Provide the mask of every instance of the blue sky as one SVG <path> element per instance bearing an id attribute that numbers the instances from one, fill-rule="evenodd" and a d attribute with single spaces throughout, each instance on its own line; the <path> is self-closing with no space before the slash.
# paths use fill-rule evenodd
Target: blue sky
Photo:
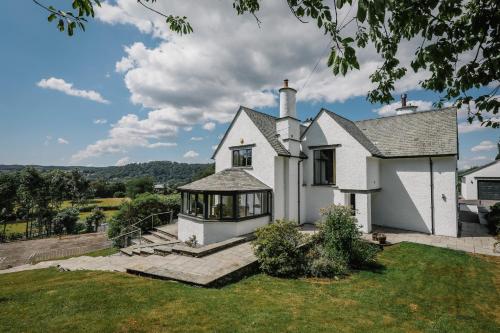
<path id="1" fill-rule="evenodd" d="M 211 15 L 206 15 L 207 7 L 187 13 L 195 29 L 194 36 L 181 37 L 170 34 L 162 21 L 139 8 L 135 1 L 121 1 L 104 4 L 96 19 L 89 22 L 85 33 L 79 31 L 71 39 L 46 21 L 46 12 L 29 1 L 1 1 L 0 8 L 6 14 L 0 22 L 1 34 L 0 118 L 1 164 L 84 165 L 102 166 L 154 160 L 167 160 L 187 162 L 209 162 L 214 148 L 240 103 L 271 114 L 277 115 L 277 93 L 283 78 L 289 78 L 292 86 L 299 88 L 299 118 L 313 117 L 322 106 L 353 120 L 372 118 L 391 114 L 393 108 L 380 109 L 364 100 L 369 82 L 367 76 L 374 65 L 369 53 L 360 53 L 361 71 L 345 78 L 334 78 L 322 62 L 311 78 L 306 80 L 319 57 L 323 56 L 325 40 L 313 27 L 302 27 L 288 18 L 289 14 L 278 6 L 271 6 L 263 18 L 263 28 L 258 28 L 252 18 L 235 16 L 230 5 L 218 2 L 210 7 Z M 500 134 L 498 130 L 460 126 L 460 166 L 481 165 L 493 159 L 497 152 L 496 145 Z M 439 98 L 436 94 L 418 89 L 419 75 L 413 75 L 403 82 L 395 93 L 407 92 L 410 100 L 424 108 Z M 180 14 L 187 11 L 190 1 L 174 1 L 168 9 Z M 67 2 L 55 1 L 63 6 Z M 279 27 L 288 25 L 282 32 Z"/>

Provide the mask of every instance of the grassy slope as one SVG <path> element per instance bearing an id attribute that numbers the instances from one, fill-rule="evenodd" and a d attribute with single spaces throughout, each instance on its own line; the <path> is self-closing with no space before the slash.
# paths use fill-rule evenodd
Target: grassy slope
<path id="1" fill-rule="evenodd" d="M 58 272 L 52 269 L 0 275 L 0 331 L 84 331 L 91 332 L 126 331 L 143 332 L 160 331 L 183 332 L 201 331 L 238 332 L 272 332 L 285 331 L 316 332 L 325 331 L 434 332 L 495 332 L 500 326 L 500 262 L 496 259 L 483 259 L 454 251 L 413 244 L 403 244 L 386 249 L 379 259 L 385 268 L 371 272 L 360 272 L 342 281 L 316 280 L 289 280 L 273 278 L 260 274 L 218 290 L 193 287 L 177 283 L 142 278 L 119 273 L 85 272 Z"/>

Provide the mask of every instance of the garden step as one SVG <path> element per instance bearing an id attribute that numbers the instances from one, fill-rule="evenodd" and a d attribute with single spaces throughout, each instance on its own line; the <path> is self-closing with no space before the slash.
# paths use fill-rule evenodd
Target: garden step
<path id="1" fill-rule="evenodd" d="M 144 248 L 140 248 L 140 255 L 142 256 L 146 256 L 150 255 L 155 254 L 154 248 L 150 247 L 146 247 Z"/>
<path id="2" fill-rule="evenodd" d="M 120 252 L 129 256 L 132 256 L 133 255 L 133 251 L 134 247 L 132 246 L 128 246 L 130 247 L 122 248 L 121 247 Z"/>
<path id="3" fill-rule="evenodd" d="M 165 241 L 165 240 L 158 237 L 154 235 L 146 234 L 142 236 L 142 239 L 149 243 L 161 243 Z"/>
<path id="4" fill-rule="evenodd" d="M 175 224 L 166 224 L 168 225 L 159 226 L 154 228 L 154 230 L 161 233 L 173 238 L 177 239 L 177 225 Z"/>
<path id="5" fill-rule="evenodd" d="M 141 249 L 139 248 L 134 248 L 132 251 L 133 255 L 141 255 Z"/>
<path id="6" fill-rule="evenodd" d="M 203 257 L 210 254 L 235 246 L 253 239 L 253 234 L 250 234 L 239 237 L 236 237 L 223 241 L 211 244 L 196 248 L 190 247 L 186 245 L 175 245 L 172 250 L 173 253 L 189 256 L 198 257 Z"/>
<path id="7" fill-rule="evenodd" d="M 163 240 L 168 241 L 172 241 L 176 240 L 175 238 L 168 234 L 162 232 L 154 231 L 150 231 L 149 233 Z"/>
<path id="8" fill-rule="evenodd" d="M 154 254 L 165 256 L 171 254 L 174 246 L 174 244 L 170 245 L 164 245 L 158 246 L 154 248 Z"/>

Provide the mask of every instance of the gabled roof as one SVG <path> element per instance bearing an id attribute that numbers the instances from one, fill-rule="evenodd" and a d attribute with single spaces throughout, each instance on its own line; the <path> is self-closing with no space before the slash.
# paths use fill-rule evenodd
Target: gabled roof
<path id="1" fill-rule="evenodd" d="M 235 121 L 238 117 L 241 112 L 245 112 L 276 152 L 279 155 L 286 156 L 290 156 L 290 153 L 288 151 L 278 139 L 276 128 L 276 122 L 277 118 L 273 116 L 250 109 L 246 107 L 241 106 L 232 121 L 229 127 L 212 156 L 212 160 L 217 153 L 222 143 L 225 139 L 227 135 L 230 131 Z"/>
<path id="2" fill-rule="evenodd" d="M 423 156 L 448 155 L 458 155 L 458 149 L 456 107 L 447 108 L 411 113 L 407 114 L 354 122 L 356 125 L 365 135 L 378 149 L 384 158 Z"/>
<path id="3" fill-rule="evenodd" d="M 467 171 L 459 174 L 459 176 L 463 176 L 471 174 L 488 167 L 493 165 L 499 162 L 500 162 L 500 160 L 495 160 L 482 166 L 477 167 Z"/>
<path id="4" fill-rule="evenodd" d="M 326 113 L 330 116 L 345 130 L 373 155 L 376 156 L 380 156 L 382 155 L 378 148 L 371 142 L 363 132 L 363 131 L 358 128 L 355 123 L 339 115 L 328 110 L 324 109 Z"/>
<path id="5" fill-rule="evenodd" d="M 182 190 L 193 191 L 224 192 L 238 191 L 238 192 L 266 190 L 272 190 L 271 188 L 244 170 L 243 169 L 231 168 L 219 172 L 180 187 L 178 189 Z"/>

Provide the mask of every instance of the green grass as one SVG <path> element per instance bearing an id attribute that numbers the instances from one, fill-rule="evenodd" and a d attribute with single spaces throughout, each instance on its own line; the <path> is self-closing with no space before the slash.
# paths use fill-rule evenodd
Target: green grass
<path id="1" fill-rule="evenodd" d="M 120 273 L 92 272 L 88 271 L 64 272 L 49 269 L 0 275 L 0 332 L 34 331 L 43 332 L 114 332 L 285 332 L 409 332 L 498 332 L 500 325 L 500 261 L 496 258 L 482 258 L 455 251 L 414 244 L 404 243 L 386 249 L 380 256 L 381 269 L 356 273 L 341 281 L 310 279 L 291 280 L 274 278 L 259 274 L 220 289 L 206 289 L 173 282 L 143 278 Z"/>
<path id="2" fill-rule="evenodd" d="M 8 223 L 6 227 L 6 234 L 9 235 L 13 233 L 25 233 L 26 229 L 26 222 L 22 221 L 20 222 L 16 222 Z M 3 224 L 0 225 L 0 229 L 3 233 Z"/>
<path id="3" fill-rule="evenodd" d="M 114 247 L 110 247 L 112 248 L 107 248 L 90 252 L 78 255 L 73 256 L 69 256 L 52 259 L 45 260 L 43 261 L 61 260 L 66 259 L 83 256 L 97 257 L 100 256 L 108 256 L 119 252 L 119 249 L 118 249 Z"/>
<path id="4" fill-rule="evenodd" d="M 129 198 L 95 198 L 97 199 L 93 199 L 89 200 L 88 205 L 96 205 L 100 207 L 106 207 L 119 206 L 122 202 L 130 200 Z M 61 207 L 64 208 L 71 207 L 71 201 L 67 200 L 62 203 Z"/>

